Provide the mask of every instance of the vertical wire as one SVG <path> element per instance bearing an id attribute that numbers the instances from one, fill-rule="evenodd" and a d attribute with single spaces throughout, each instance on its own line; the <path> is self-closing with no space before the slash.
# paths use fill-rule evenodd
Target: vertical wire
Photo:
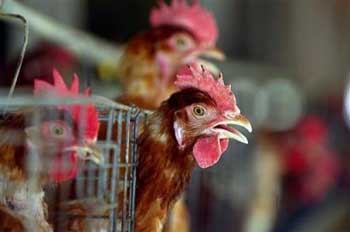
<path id="1" fill-rule="evenodd" d="M 11 97 L 12 98 L 18 79 L 19 75 L 23 62 L 28 43 L 29 31 L 29 27 L 28 22 L 25 17 L 21 16 L 23 15 L 8 13 L 1 13 L 0 11 L 0 18 L 11 19 L 17 19 L 21 21 L 23 23 L 24 27 L 24 32 L 23 45 L 21 50 L 20 57 L 18 61 L 17 66 L 13 80 L 7 97 L 7 101 L 9 101 Z M 6 113 L 8 107 L 6 104 L 3 110 L 3 113 Z M 4 3 L 4 1 L 2 1 L 0 6 L 3 7 Z"/>
<path id="2" fill-rule="evenodd" d="M 69 183 L 70 184 L 60 184 L 58 189 L 60 196 L 59 202 L 66 202 L 68 199 L 69 201 L 69 194 L 71 191 L 71 187 L 73 186 Z M 69 164 L 71 161 L 69 156 L 63 156 L 62 158 L 63 160 L 63 164 L 61 168 L 63 169 L 63 173 L 64 172 L 70 168 L 69 165 Z M 61 214 L 59 210 L 59 214 L 61 218 L 60 222 L 61 221 L 64 222 L 69 220 L 69 215 L 65 214 L 67 213 Z M 64 223 L 59 223 L 59 231 L 64 230 L 68 229 L 64 227 Z M 68 114 L 64 114 L 63 117 L 63 121 L 68 121 Z M 70 146 L 69 145 L 68 141 L 65 141 L 63 146 L 66 147 Z M 58 114 L 58 112 L 54 109 L 52 109 L 52 113 L 54 114 Z M 74 106 L 72 105 L 70 105 L 71 109 L 69 110 L 72 110 Z M 55 102 L 54 107 L 58 106 L 57 102 L 56 104 Z M 80 131 L 77 132 L 80 133 Z M 57 209 L 60 210 L 60 209 L 61 208 Z"/>
<path id="3" fill-rule="evenodd" d="M 131 179 L 130 200 L 129 211 L 130 219 L 129 228 L 129 232 L 134 231 L 135 219 L 135 211 L 136 191 L 137 170 L 137 152 L 138 154 L 137 145 L 137 139 L 139 132 L 139 127 L 140 119 L 141 115 L 139 109 L 134 118 L 134 123 L 132 139 L 133 139 L 132 146 L 132 168 Z"/>
<path id="4" fill-rule="evenodd" d="M 75 180 L 76 192 L 78 197 L 81 198 L 88 198 L 92 195 L 93 187 L 91 187 L 94 183 L 93 177 L 91 180 L 91 175 L 90 170 L 92 166 L 90 161 L 84 160 L 84 162 L 79 162 L 78 165 L 82 170 L 78 175 Z M 85 136 L 86 129 L 88 121 L 87 118 L 87 105 L 82 105 L 81 112 L 81 117 L 80 121 L 82 126 L 78 126 L 78 140 L 82 140 Z M 74 105 L 71 105 L 72 109 L 73 110 Z"/>
<path id="5" fill-rule="evenodd" d="M 105 172 L 104 179 L 105 185 L 104 183 L 105 189 L 106 187 L 108 191 L 113 194 L 111 189 L 109 189 L 113 187 L 106 181 L 111 180 L 111 178 L 108 179 L 108 173 L 110 173 L 110 168 L 113 168 L 113 160 L 114 156 L 116 156 L 114 147 L 112 145 L 113 128 L 115 119 L 116 117 L 116 111 L 112 109 L 109 112 L 108 117 L 106 122 L 107 124 L 107 129 L 106 142 L 107 148 L 106 146 L 107 153 L 105 154 L 107 154 L 105 166 Z M 111 201 L 111 198 L 107 200 Z"/>
<path id="6" fill-rule="evenodd" d="M 130 152 L 129 148 L 130 142 L 130 127 L 131 113 L 131 109 L 129 109 L 126 115 L 126 128 L 125 139 L 126 137 L 125 146 L 125 161 L 124 168 L 125 170 L 123 184 L 123 208 L 122 213 L 123 211 L 122 226 L 122 231 L 128 231 L 124 229 L 126 225 L 125 223 L 126 223 L 128 219 L 127 210 L 127 202 L 128 204 L 127 193 L 128 189 L 129 169 L 130 162 L 129 160 Z"/>
<path id="7" fill-rule="evenodd" d="M 104 123 L 107 123 L 107 127 L 106 142 L 106 146 L 103 154 L 107 154 L 104 160 L 106 161 L 103 165 L 103 167 L 101 171 L 100 178 L 102 180 L 99 187 L 100 189 L 99 194 L 103 194 L 106 190 L 109 191 L 107 182 L 108 178 L 107 177 L 110 165 L 111 160 L 109 156 L 113 150 L 112 141 L 113 124 L 114 122 L 115 116 L 116 118 L 115 112 L 112 108 L 108 113 L 108 118 L 104 118 Z"/>
<path id="8" fill-rule="evenodd" d="M 87 172 L 87 197 L 89 198 L 93 197 L 96 193 L 96 171 L 97 171 L 96 166 L 93 162 L 89 160 L 90 161 L 86 162 Z M 88 123 L 87 118 L 87 108 L 84 109 L 86 110 L 82 110 L 83 114 L 82 113 L 82 118 L 84 123 L 83 124 Z M 81 136 L 84 136 L 84 132 L 86 131 L 86 126 L 84 126 L 81 130 L 83 135 Z"/>
<path id="9" fill-rule="evenodd" d="M 38 185 L 40 180 L 39 179 L 40 175 L 39 171 L 41 164 L 38 162 L 46 162 L 39 159 L 39 153 L 38 149 L 35 148 L 35 146 L 30 146 L 30 147 L 26 161 L 26 166 L 28 173 L 28 191 L 30 195 L 35 194 L 37 194 L 38 189 L 37 188 Z M 25 119 L 27 125 L 31 124 L 34 125 L 40 125 L 40 117 L 41 111 L 40 113 L 40 108 L 36 108 L 39 110 L 35 110 L 32 117 L 28 120 L 32 121 L 28 123 L 27 119 Z M 38 230 L 38 224 L 31 220 L 29 221 L 30 227 L 30 228 L 34 230 Z M 42 141 L 42 138 L 40 134 L 37 133 L 33 136 L 35 136 L 34 140 L 37 141 Z"/>
<path id="10" fill-rule="evenodd" d="M 111 204 L 113 204 L 117 203 L 117 207 L 116 207 L 111 211 L 110 218 L 110 231 L 115 232 L 117 231 L 118 221 L 118 208 L 121 206 L 118 206 L 118 189 L 119 179 L 120 163 L 118 163 L 120 159 L 122 148 L 121 150 L 122 144 L 122 137 L 123 117 L 124 119 L 122 110 L 118 110 L 117 113 L 117 137 L 116 139 L 117 147 L 118 148 L 114 149 L 112 160 L 113 159 L 111 182 L 111 191 L 110 200 Z"/>
<path id="11" fill-rule="evenodd" d="M 344 110 L 344 115 L 345 121 L 348 127 L 350 127 L 350 69 L 346 67 L 350 67 L 350 56 L 348 55 L 350 51 L 350 47 L 345 47 L 346 52 L 346 55 L 344 55 L 345 59 L 345 71 L 347 72 L 345 88 Z M 347 3 L 345 12 L 346 16 L 345 17 L 349 18 L 350 16 L 350 4 L 349 2 Z M 350 25 L 350 21 L 349 20 L 346 24 L 347 26 Z M 347 33 L 347 31 L 344 32 Z"/>

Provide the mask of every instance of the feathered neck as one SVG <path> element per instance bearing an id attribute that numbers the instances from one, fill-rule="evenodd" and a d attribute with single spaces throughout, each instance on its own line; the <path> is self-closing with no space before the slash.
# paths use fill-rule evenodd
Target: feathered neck
<path id="1" fill-rule="evenodd" d="M 20 114 L 7 114 L 0 117 L 0 134 L 2 135 L 0 139 L 0 163 L 6 165 L 1 168 L 9 168 L 9 170 L 13 170 L 19 178 L 26 179 L 28 178 L 28 174 L 26 165 L 27 161 L 27 156 L 28 152 L 26 144 L 26 136 L 24 130 L 26 123 L 26 119 L 24 115 Z"/>
<path id="2" fill-rule="evenodd" d="M 139 147 L 140 151 L 140 157 L 143 156 L 143 152 L 149 153 L 149 151 L 143 149 L 149 144 L 154 144 L 156 145 L 153 149 L 155 153 L 166 153 L 158 158 L 165 159 L 175 162 L 179 157 L 187 160 L 188 156 L 192 158 L 191 151 L 192 146 L 188 146 L 187 148 L 183 149 L 179 149 L 175 136 L 174 127 L 173 129 L 174 121 L 174 117 L 175 109 L 172 109 L 166 102 L 155 112 L 147 119 L 147 123 L 141 135 L 138 140 Z"/>
<path id="3" fill-rule="evenodd" d="M 181 150 L 178 148 L 173 129 L 173 120 L 172 111 L 164 104 L 160 110 L 150 116 L 143 132 L 138 140 L 139 150 L 139 166 L 137 178 L 138 184 L 136 197 L 137 215 L 142 215 L 152 203 L 157 199 L 161 208 L 168 210 L 185 189 L 189 183 L 195 162 L 189 149 Z"/>

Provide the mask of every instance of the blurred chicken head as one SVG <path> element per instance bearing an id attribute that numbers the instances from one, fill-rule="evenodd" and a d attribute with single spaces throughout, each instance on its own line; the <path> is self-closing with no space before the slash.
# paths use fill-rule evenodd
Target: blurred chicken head
<path id="1" fill-rule="evenodd" d="M 218 31 L 215 19 L 209 11 L 201 7 L 196 0 L 191 5 L 184 0 L 173 0 L 169 6 L 163 1 L 159 1 L 159 6 L 152 9 L 150 16 L 150 20 L 152 28 L 144 33 L 140 34 L 130 41 L 118 68 L 118 73 L 125 88 L 125 92 L 129 95 L 134 95 L 153 103 L 154 108 L 157 108 L 161 102 L 169 97 L 176 89 L 174 82 L 178 73 L 189 64 L 193 65 L 204 64 L 212 73 L 218 73 L 218 69 L 210 62 L 200 59 L 200 57 L 205 57 L 217 59 L 224 59 L 223 53 L 215 47 L 218 35 Z"/>
<path id="2" fill-rule="evenodd" d="M 193 1 L 193 4 L 188 4 L 186 0 L 173 0 L 169 6 L 163 1 L 159 1 L 159 7 L 152 10 L 150 16 L 151 25 L 155 28 L 160 28 L 166 31 L 171 31 L 158 42 L 157 45 L 159 49 L 157 53 L 157 59 L 160 69 L 170 69 L 171 66 L 176 69 L 183 64 L 195 63 L 197 58 L 200 56 L 207 56 L 212 58 L 223 59 L 224 57 L 223 53 L 216 48 L 215 46 L 218 36 L 218 30 L 216 22 L 211 12 L 199 5 L 198 1 Z M 165 70 L 164 73 L 176 70 Z M 162 75 L 165 76 L 172 76 L 170 75 Z"/>
<path id="3" fill-rule="evenodd" d="M 39 124 L 35 124 L 25 129 L 29 146 L 38 153 L 43 159 L 44 167 L 48 166 L 50 178 L 57 182 L 63 181 L 75 177 L 77 173 L 78 158 L 86 159 L 90 159 L 98 163 L 102 160 L 101 152 L 95 146 L 99 128 L 98 113 L 94 105 L 89 104 L 85 105 L 58 105 L 47 109 L 39 114 Z M 79 96 L 79 79 L 75 74 L 71 87 L 68 88 L 60 74 L 55 70 L 53 72 L 54 81 L 53 85 L 41 80 L 35 80 L 34 93 L 37 96 L 50 96 L 59 98 L 68 97 L 75 97 Z M 85 97 L 89 96 L 89 89 L 86 89 L 82 96 Z"/>

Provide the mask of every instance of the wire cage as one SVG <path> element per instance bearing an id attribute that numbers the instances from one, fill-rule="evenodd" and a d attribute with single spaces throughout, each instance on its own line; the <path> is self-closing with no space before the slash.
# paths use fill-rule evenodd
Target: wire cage
<path id="1" fill-rule="evenodd" d="M 130 232 L 134 231 L 135 203 L 137 155 L 137 134 L 145 121 L 146 113 L 138 108 L 121 105 L 100 97 L 94 96 L 89 98 L 59 99 L 34 99 L 26 97 L 15 97 L 10 100 L 0 99 L 0 119 L 9 115 L 27 108 L 32 109 L 30 115 L 25 118 L 26 125 L 40 125 L 43 114 L 57 115 L 57 106 L 63 106 L 72 107 L 77 104 L 94 104 L 99 112 L 100 131 L 96 145 L 103 154 L 103 163 L 97 164 L 91 161 L 79 162 L 78 175 L 74 179 L 55 184 L 48 184 L 44 186 L 45 192 L 45 202 L 48 206 L 48 214 L 47 219 L 55 231 L 93 231 Z M 27 168 L 30 175 L 30 182 L 37 183 L 40 177 L 39 171 L 45 165 L 45 159 L 37 152 L 30 149 L 26 163 Z M 38 138 L 41 143 L 48 143 L 44 138 Z M 64 120 L 69 120 L 69 117 L 63 116 Z"/>

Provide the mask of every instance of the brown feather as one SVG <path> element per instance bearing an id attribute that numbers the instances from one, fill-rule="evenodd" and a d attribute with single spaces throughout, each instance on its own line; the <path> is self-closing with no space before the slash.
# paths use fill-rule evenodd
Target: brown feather
<path id="1" fill-rule="evenodd" d="M 1 231 L 24 231 L 35 230 L 41 232 L 47 232 L 52 231 L 50 226 L 45 219 L 46 215 L 46 206 L 43 200 L 43 193 L 40 185 L 45 178 L 42 176 L 39 181 L 39 186 L 30 186 L 28 179 L 28 175 L 26 167 L 26 156 L 27 152 L 25 146 L 25 134 L 24 130 L 26 122 L 25 114 L 12 114 L 2 115 L 0 119 L 0 183 L 4 183 L 0 187 L 0 203 L 1 201 L 0 211 Z M 13 229 L 8 230 L 9 227 Z"/>
<path id="2" fill-rule="evenodd" d="M 24 232 L 25 230 L 24 224 L 23 223 L 21 219 L 10 210 L 8 208 L 1 205 L 0 206 L 0 217 L 1 221 L 0 226 L 0 231 L 5 232 Z"/>
<path id="3" fill-rule="evenodd" d="M 182 108 L 195 102 L 203 102 L 209 104 L 215 104 L 212 100 L 206 93 L 193 89 L 186 89 L 172 95 L 148 120 L 144 130 L 138 139 L 139 149 L 139 166 L 137 178 L 136 209 L 136 232 L 161 231 L 169 211 L 186 188 L 190 180 L 195 163 L 192 153 L 193 141 L 183 150 L 179 149 L 174 133 L 173 125 L 174 115 L 177 110 Z"/>
<path id="4" fill-rule="evenodd" d="M 174 205 L 173 209 L 171 211 L 168 216 L 168 219 L 163 230 L 163 232 L 181 232 L 190 231 L 190 216 L 185 202 L 183 197 L 181 197 Z"/>

